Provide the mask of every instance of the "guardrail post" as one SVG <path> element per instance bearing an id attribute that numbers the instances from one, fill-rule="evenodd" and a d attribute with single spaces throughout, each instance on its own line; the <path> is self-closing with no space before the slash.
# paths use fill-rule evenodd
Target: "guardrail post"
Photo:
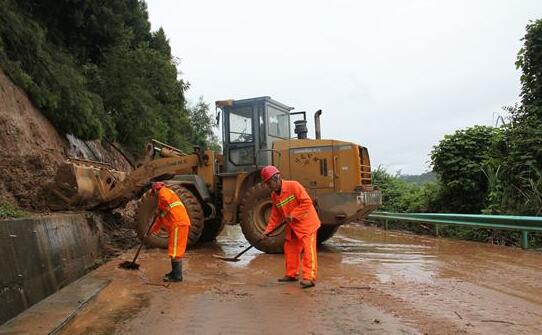
<path id="1" fill-rule="evenodd" d="M 522 234 L 521 239 L 521 245 L 522 249 L 528 249 L 529 247 L 529 232 L 527 231 L 521 231 Z"/>
<path id="2" fill-rule="evenodd" d="M 434 225 L 435 229 L 434 233 L 438 238 L 439 234 L 439 224 L 436 224 Z"/>
<path id="3" fill-rule="evenodd" d="M 386 230 L 388 230 L 388 221 L 386 218 L 384 228 Z"/>

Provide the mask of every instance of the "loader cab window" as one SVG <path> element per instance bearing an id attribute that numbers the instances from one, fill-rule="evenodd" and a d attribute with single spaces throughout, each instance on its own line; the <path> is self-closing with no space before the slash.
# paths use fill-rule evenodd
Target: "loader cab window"
<path id="1" fill-rule="evenodd" d="M 268 111 L 268 123 L 269 135 L 275 137 L 283 139 L 290 139 L 290 133 L 289 114 L 275 109 L 269 106 Z"/>
<path id="2" fill-rule="evenodd" d="M 248 107 L 230 111 L 229 118 L 229 143 L 246 143 L 253 142 L 254 135 L 253 131 L 252 122 L 252 108 Z"/>

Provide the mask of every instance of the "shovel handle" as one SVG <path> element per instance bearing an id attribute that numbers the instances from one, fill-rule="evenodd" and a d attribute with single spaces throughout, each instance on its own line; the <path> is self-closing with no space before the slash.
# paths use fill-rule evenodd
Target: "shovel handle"
<path id="1" fill-rule="evenodd" d="M 135 255 L 133 260 L 132 263 L 135 263 L 143 246 L 144 242 L 144 238 L 148 236 L 152 227 L 153 226 L 155 221 L 156 221 L 157 215 L 155 215 L 144 236 Z"/>
<path id="2" fill-rule="evenodd" d="M 245 249 L 235 256 L 234 255 L 233 259 L 237 259 L 252 248 L 255 246 L 253 245 L 251 245 Z M 270 232 L 268 233 L 270 234 L 274 232 L 284 225 L 286 222 L 287 221 L 283 221 L 281 224 L 276 227 Z M 255 244 L 260 242 L 265 239 L 269 237 L 269 235 L 263 235 L 265 236 L 261 238 L 255 242 Z"/>

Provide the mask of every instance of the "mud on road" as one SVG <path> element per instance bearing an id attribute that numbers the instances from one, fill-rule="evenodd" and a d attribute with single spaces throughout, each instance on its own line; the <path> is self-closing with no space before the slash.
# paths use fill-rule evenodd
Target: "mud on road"
<path id="1" fill-rule="evenodd" d="M 140 260 L 140 271 L 118 270 L 119 263 L 132 257 L 132 251 L 96 270 L 92 275 L 113 280 L 64 330 L 61 334 L 255 334 L 276 334 L 281 333 L 304 334 L 529 334 L 542 333 L 542 281 L 538 280 L 542 269 L 542 255 L 538 253 L 476 243 L 435 239 L 351 225 L 344 227 L 319 252 L 319 280 L 315 289 L 301 290 L 297 283 L 279 284 L 275 280 L 283 274 L 283 255 L 269 255 L 254 251 L 244 255 L 239 263 L 226 263 L 211 256 L 215 253 L 233 255 L 248 245 L 237 227 L 229 227 L 216 243 L 188 251 L 185 261 L 185 282 L 165 285 L 160 281 L 162 275 L 170 270 L 166 253 L 161 250 L 144 250 Z"/>

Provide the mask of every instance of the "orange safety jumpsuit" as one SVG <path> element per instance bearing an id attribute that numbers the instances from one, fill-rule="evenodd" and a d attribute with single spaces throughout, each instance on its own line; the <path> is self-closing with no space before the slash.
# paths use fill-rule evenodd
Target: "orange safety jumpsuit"
<path id="1" fill-rule="evenodd" d="M 299 268 L 300 259 L 300 255 L 303 251 L 302 270 L 304 280 L 316 281 L 317 272 L 317 262 L 316 239 L 317 231 L 321 224 L 318 216 L 311 199 L 302 185 L 298 181 L 282 180 L 281 192 L 278 196 L 274 191 L 272 195 L 273 208 L 265 231 L 265 233 L 269 233 L 289 216 L 293 217 L 292 221 L 287 223 L 285 230 L 286 235 L 284 245 L 286 276 L 293 277 L 297 277 Z"/>
<path id="2" fill-rule="evenodd" d="M 169 231 L 168 255 L 172 258 L 181 258 L 185 253 L 190 225 L 190 219 L 185 207 L 175 192 L 164 186 L 158 192 L 158 207 L 160 214 L 155 220 L 151 229 L 151 233 L 157 233 L 162 226 Z"/>

